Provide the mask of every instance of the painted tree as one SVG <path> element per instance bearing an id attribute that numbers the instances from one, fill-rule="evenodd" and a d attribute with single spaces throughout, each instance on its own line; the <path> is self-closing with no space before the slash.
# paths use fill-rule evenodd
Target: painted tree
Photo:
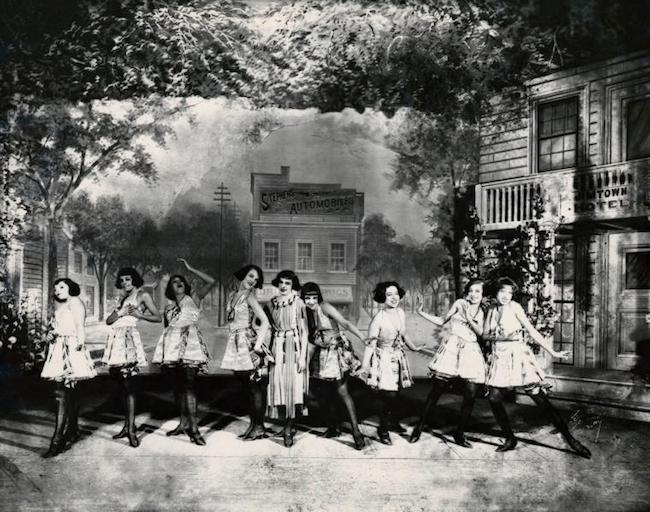
<path id="1" fill-rule="evenodd" d="M 89 254 L 94 273 L 98 281 L 99 297 L 99 318 L 103 318 L 105 306 L 104 302 L 106 281 L 109 276 L 115 271 L 117 266 L 132 249 L 139 244 L 138 233 L 136 229 L 141 216 L 138 212 L 128 211 L 119 196 L 100 196 L 94 202 L 85 194 L 80 194 L 67 205 L 66 216 L 73 227 L 73 243 L 82 248 Z"/>

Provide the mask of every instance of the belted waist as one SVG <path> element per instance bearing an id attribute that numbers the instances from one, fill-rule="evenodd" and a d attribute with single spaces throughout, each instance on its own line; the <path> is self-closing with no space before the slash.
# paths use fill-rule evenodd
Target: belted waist
<path id="1" fill-rule="evenodd" d="M 274 337 L 283 338 L 290 334 L 296 336 L 298 335 L 298 331 L 297 328 L 293 328 L 295 329 L 283 330 L 275 330 L 274 333 Z"/>
<path id="2" fill-rule="evenodd" d="M 385 340 L 387 341 L 378 340 L 377 343 L 376 347 L 381 350 L 395 348 L 400 348 L 402 347 L 404 343 L 400 340 L 401 341 L 391 340 Z"/>

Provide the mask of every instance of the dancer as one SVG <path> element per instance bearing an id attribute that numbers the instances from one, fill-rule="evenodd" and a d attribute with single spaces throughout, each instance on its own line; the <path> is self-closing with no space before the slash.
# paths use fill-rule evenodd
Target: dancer
<path id="1" fill-rule="evenodd" d="M 308 333 L 304 303 L 298 294 L 301 288 L 298 278 L 292 270 L 282 270 L 271 283 L 279 289 L 279 295 L 271 299 L 269 308 L 272 330 L 272 354 L 275 362 L 270 365 L 268 393 L 268 413 L 271 418 L 284 418 L 283 438 L 285 447 L 293 446 L 293 421 L 298 414 L 307 415 L 305 397 L 308 390 L 308 370 L 306 364 L 307 355 Z"/>
<path id="2" fill-rule="evenodd" d="M 458 378 L 464 380 L 464 393 L 457 430 L 453 434 L 454 442 L 465 447 L 471 447 L 464 434 L 465 427 L 471 415 L 477 389 L 477 385 L 485 382 L 486 367 L 483 355 L 477 339 L 483 332 L 484 315 L 481 306 L 484 285 L 483 281 L 475 279 L 469 282 L 465 288 L 464 298 L 456 300 L 444 319 L 424 312 L 421 303 L 418 304 L 417 313 L 427 320 L 439 326 L 451 322 L 450 333 L 446 340 L 443 340 L 429 366 L 433 380 L 431 389 L 420 417 L 409 439 L 411 443 L 417 442 L 423 430 L 428 412 L 437 402 L 448 386 L 449 379 Z"/>
<path id="3" fill-rule="evenodd" d="M 266 382 L 265 374 L 267 357 L 263 344 L 269 329 L 269 322 L 265 313 L 256 297 L 256 289 L 262 289 L 264 280 L 262 270 L 256 265 L 250 264 L 233 273 L 240 283 L 238 289 L 230 294 L 227 301 L 226 310 L 230 332 L 221 368 L 233 370 L 248 390 L 250 403 L 249 407 L 250 423 L 246 431 L 238 436 L 246 440 L 253 440 L 268 437 L 264 426 Z M 259 323 L 257 333 L 252 324 L 256 319 Z"/>
<path id="4" fill-rule="evenodd" d="M 392 444 L 389 432 L 389 426 L 391 422 L 391 411 L 396 401 L 400 389 L 410 387 L 413 383 L 407 358 L 404 349 L 405 344 L 412 351 L 421 351 L 425 346 L 415 346 L 410 339 L 406 331 L 405 313 L 399 306 L 401 300 L 405 294 L 405 290 L 401 288 L 396 281 L 380 282 L 373 292 L 374 301 L 385 305 L 385 308 L 377 312 L 371 321 L 368 332 L 368 341 L 364 354 L 360 376 L 365 379 L 370 387 L 377 391 L 380 402 L 380 410 L 378 432 L 379 440 L 384 444 Z M 397 421 L 396 426 L 400 427 Z"/>
<path id="5" fill-rule="evenodd" d="M 52 324 L 53 330 L 48 336 L 50 341 L 47 357 L 41 373 L 42 378 L 56 381 L 55 395 L 58 402 L 55 429 L 49 448 L 42 456 L 46 458 L 57 456 L 64 449 L 66 440 L 74 444 L 81 436 L 78 426 L 79 407 L 76 386 L 77 381 L 93 378 L 96 374 L 93 362 L 85 345 L 85 306 L 79 298 L 80 286 L 69 278 L 61 278 L 54 281 L 55 310 Z"/>
<path id="6" fill-rule="evenodd" d="M 119 305 L 109 316 L 106 320 L 106 324 L 112 327 L 108 337 L 102 360 L 104 364 L 108 365 L 110 373 L 121 381 L 123 389 L 123 400 L 125 412 L 124 425 L 120 432 L 114 435 L 112 439 L 128 438 L 131 447 L 139 447 L 139 440 L 136 435 L 135 416 L 136 401 L 133 378 L 139 373 L 141 367 L 145 367 L 147 363 L 140 336 L 136 326 L 139 319 L 155 323 L 162 322 L 162 316 L 156 307 L 150 295 L 140 289 L 144 282 L 139 273 L 133 268 L 122 268 L 118 270 L 115 287 L 122 292 L 122 298 Z"/>
<path id="7" fill-rule="evenodd" d="M 564 359 L 570 356 L 568 351 L 557 352 L 552 348 L 552 344 L 541 335 L 530 322 L 520 304 L 512 300 L 514 294 L 517 290 L 517 285 L 510 279 L 505 277 L 497 280 L 496 287 L 496 304 L 490 307 L 486 315 L 484 328 L 485 338 L 492 343 L 492 351 L 489 358 L 486 385 L 490 387 L 489 401 L 496 420 L 506 436 L 505 442 L 496 449 L 501 453 L 516 448 L 517 440 L 512 430 L 503 402 L 501 389 L 514 389 L 524 391 L 550 418 L 571 448 L 581 457 L 591 458 L 591 452 L 571 435 L 568 426 L 549 400 L 546 390 L 550 385 L 544 381 L 545 376 L 534 355 L 523 339 L 523 330 L 527 331 L 534 341 L 552 356 Z"/>
<path id="8" fill-rule="evenodd" d="M 348 390 L 347 381 L 349 375 L 355 375 L 361 366 L 361 362 L 354 353 L 351 343 L 345 336 L 342 329 L 346 329 L 363 341 L 363 336 L 359 330 L 339 313 L 334 306 L 324 301 L 319 287 L 316 283 L 308 282 L 301 288 L 301 297 L 305 303 L 306 307 L 310 343 L 315 347 L 311 360 L 311 375 L 315 378 L 331 383 L 329 400 L 330 404 L 331 424 L 325 433 L 325 437 L 336 437 L 340 435 L 340 431 L 335 396 L 337 392 L 346 407 L 351 423 L 355 448 L 361 450 L 365 445 L 364 438 L 359 429 L 354 402 Z"/>
<path id="9" fill-rule="evenodd" d="M 152 361 L 171 371 L 173 378 L 175 399 L 180 412 L 180 421 L 178 426 L 167 433 L 168 437 L 187 433 L 193 443 L 200 445 L 206 444 L 198 429 L 195 381 L 197 374 L 207 372 L 209 355 L 197 325 L 200 312 L 197 305 L 208 292 L 215 282 L 212 277 L 190 266 L 185 259 L 179 258 L 187 270 L 201 279 L 205 284 L 193 294 L 190 285 L 183 275 L 172 275 L 165 290 L 165 295 L 171 302 L 166 308 L 164 314 L 164 331 L 157 344 Z"/>

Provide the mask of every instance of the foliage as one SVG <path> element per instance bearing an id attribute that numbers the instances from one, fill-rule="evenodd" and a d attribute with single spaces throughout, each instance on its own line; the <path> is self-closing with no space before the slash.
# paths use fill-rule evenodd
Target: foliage
<path id="1" fill-rule="evenodd" d="M 29 321 L 26 300 L 18 302 L 9 289 L 1 289 L 0 294 L 0 378 L 19 372 L 25 372 L 30 373 L 39 371 L 46 356 L 47 344 L 47 328 L 41 325 L 40 321 Z M 4 287 L 4 282 L 0 282 Z"/>
<path id="2" fill-rule="evenodd" d="M 461 273 L 463 278 L 467 281 L 474 279 L 479 278 L 481 273 L 481 267 L 485 258 L 485 248 L 483 238 L 484 232 L 481 227 L 480 218 L 475 208 L 472 205 L 468 210 L 467 222 L 463 226 L 464 233 L 461 251 Z"/>
<path id="3" fill-rule="evenodd" d="M 519 287 L 519 300 L 528 313 L 532 323 L 543 336 L 549 336 L 553 334 L 555 321 L 558 315 L 553 306 L 552 288 L 548 282 L 552 275 L 557 247 L 554 242 L 558 223 L 550 230 L 543 224 L 545 209 L 542 195 L 537 195 L 533 204 L 534 220 L 517 227 L 511 235 L 498 242 L 490 251 L 490 255 L 497 259 L 486 266 L 485 276 L 490 281 L 506 276 L 514 280 Z"/>
<path id="4" fill-rule="evenodd" d="M 4 167 L 0 167 L 0 193 L 1 197 L 0 202 L 0 276 L 3 276 L 6 271 L 4 267 L 6 259 L 12 243 L 22 232 L 22 225 L 26 218 L 27 209 L 24 203 L 16 192 L 15 188 L 16 178 L 15 173 Z"/>
<path id="5" fill-rule="evenodd" d="M 67 218 L 71 223 L 74 229 L 73 236 L 73 242 L 87 252 L 91 258 L 91 264 L 99 285 L 99 317 L 103 319 L 104 309 L 104 292 L 106 280 L 110 273 L 115 270 L 119 263 L 124 262 L 127 255 L 132 254 L 134 247 L 138 247 L 141 242 L 139 238 L 140 227 L 145 220 L 139 212 L 126 210 L 122 201 L 119 196 L 100 196 L 94 202 L 85 194 L 80 194 L 71 201 L 67 210 Z"/>

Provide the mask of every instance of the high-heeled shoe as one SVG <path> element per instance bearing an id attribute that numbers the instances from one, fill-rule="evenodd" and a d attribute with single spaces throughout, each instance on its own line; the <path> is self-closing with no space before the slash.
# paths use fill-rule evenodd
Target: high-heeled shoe
<path id="1" fill-rule="evenodd" d="M 504 452 L 512 450 L 516 447 L 517 443 L 517 438 L 513 436 L 511 437 L 506 438 L 505 442 L 496 449 L 496 452 Z"/>
<path id="2" fill-rule="evenodd" d="M 191 441 L 196 444 L 202 446 L 206 445 L 206 442 L 198 430 L 198 429 L 194 430 L 188 430 L 187 433 L 190 438 Z"/>
<path id="3" fill-rule="evenodd" d="M 380 429 L 382 430 L 378 430 L 378 434 L 379 440 L 382 444 L 391 445 L 392 445 L 392 441 L 389 434 L 388 430 L 386 430 Z"/>
<path id="4" fill-rule="evenodd" d="M 128 433 L 128 430 L 126 424 L 122 427 L 122 428 L 120 432 L 112 436 L 113 439 L 119 439 L 127 437 Z"/>
<path id="5" fill-rule="evenodd" d="M 166 432 L 166 436 L 177 436 L 186 433 L 187 427 L 187 426 L 182 423 L 178 423 L 180 424 L 175 428 L 170 431 Z"/>
<path id="6" fill-rule="evenodd" d="M 65 446 L 65 440 L 62 436 L 61 438 L 53 438 L 48 449 L 42 456 L 44 458 L 50 458 L 54 457 L 62 452 Z"/>
<path id="7" fill-rule="evenodd" d="M 355 432 L 353 432 L 354 445 L 356 450 L 362 450 L 365 446 L 365 438 L 363 434 L 359 431 Z"/>
<path id="8" fill-rule="evenodd" d="M 289 429 L 285 430 L 283 435 L 284 439 L 284 445 L 285 447 L 289 447 L 293 446 L 294 442 L 294 436 L 293 432 Z"/>
<path id="9" fill-rule="evenodd" d="M 75 430 L 68 431 L 65 436 L 66 441 L 72 444 L 78 441 L 82 436 L 82 432 L 78 429 L 73 429 Z"/>
<path id="10" fill-rule="evenodd" d="M 570 434 L 566 434 L 565 439 L 566 441 L 576 454 L 584 458 L 589 459 L 591 458 L 591 453 L 589 449 L 583 445 L 576 439 Z"/>
<path id="11" fill-rule="evenodd" d="M 453 438 L 456 444 L 467 448 L 471 448 L 473 446 L 469 442 L 465 437 L 464 433 L 461 431 L 455 431 L 452 435 Z"/>
<path id="12" fill-rule="evenodd" d="M 266 431 L 263 427 L 257 426 L 252 430 L 248 436 L 248 437 L 244 438 L 244 441 L 251 441 L 260 439 L 267 438 L 269 437 Z"/>
<path id="13" fill-rule="evenodd" d="M 423 428 L 424 427 L 420 424 L 419 424 L 414 427 L 414 428 L 409 438 L 409 443 L 416 443 L 420 439 Z"/>
<path id="14" fill-rule="evenodd" d="M 127 438 L 128 436 L 130 446 L 137 448 L 140 444 L 140 442 L 137 436 L 135 431 L 128 431 L 127 434 Z"/>

